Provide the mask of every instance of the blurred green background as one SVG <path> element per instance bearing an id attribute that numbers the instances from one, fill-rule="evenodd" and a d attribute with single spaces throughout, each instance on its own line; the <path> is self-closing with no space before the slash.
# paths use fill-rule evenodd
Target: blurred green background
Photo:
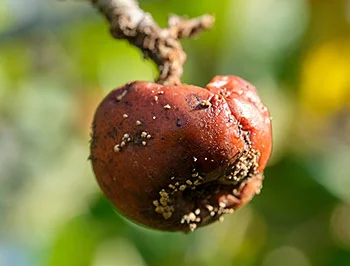
<path id="1" fill-rule="evenodd" d="M 140 52 L 123 41 L 113 39 L 109 34 L 106 22 L 88 2 L 80 0 L 1 0 L 0 5 L 0 266 L 73 266 L 220 265 L 251 266 L 350 266 L 350 0 L 198 0 L 184 1 L 140 0 L 142 8 L 152 13 L 161 26 L 165 26 L 168 14 L 174 13 L 191 17 L 209 13 L 216 15 L 216 24 L 212 30 L 195 39 L 182 41 L 188 56 L 184 71 L 183 82 L 203 86 L 216 74 L 236 74 L 250 81 L 257 86 L 260 95 L 270 109 L 273 118 L 274 144 L 273 156 L 265 173 L 264 189 L 248 206 L 225 218 L 225 222 L 214 224 L 190 234 L 158 232 L 137 226 L 120 217 L 100 192 L 87 159 L 89 154 L 89 132 L 94 110 L 102 97 L 112 89 L 131 80 L 153 80 L 157 75 L 154 64 L 142 58 Z"/>

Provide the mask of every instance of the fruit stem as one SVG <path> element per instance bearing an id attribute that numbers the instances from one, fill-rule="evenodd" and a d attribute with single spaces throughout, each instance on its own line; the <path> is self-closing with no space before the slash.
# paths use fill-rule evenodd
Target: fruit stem
<path id="1" fill-rule="evenodd" d="M 178 16 L 170 16 L 168 22 L 168 28 L 160 28 L 149 13 L 145 12 L 141 9 L 136 1 L 132 0 L 90 0 L 93 5 L 106 17 L 109 23 L 112 36 L 118 39 L 126 39 L 130 44 L 134 45 L 140 49 L 145 57 L 153 60 L 159 68 L 159 76 L 156 82 L 165 85 L 177 85 L 181 84 L 181 77 L 183 73 L 183 66 L 186 60 L 186 55 L 179 40 L 197 35 L 203 31 L 210 28 L 214 22 L 214 17 L 210 15 L 205 15 L 192 19 L 185 19 Z"/>

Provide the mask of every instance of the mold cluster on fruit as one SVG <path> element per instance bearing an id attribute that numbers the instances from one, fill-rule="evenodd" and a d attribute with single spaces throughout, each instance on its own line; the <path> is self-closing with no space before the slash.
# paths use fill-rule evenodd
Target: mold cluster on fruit
<path id="1" fill-rule="evenodd" d="M 263 171 L 271 154 L 271 128 L 269 111 L 261 102 L 254 87 L 243 79 L 233 76 L 217 76 L 204 88 L 189 85 L 167 86 L 146 82 L 133 82 L 113 91 L 102 101 L 95 114 L 91 144 L 91 161 L 98 182 L 102 190 L 120 212 L 137 223 L 156 229 L 174 231 L 190 231 L 218 220 L 223 221 L 223 215 L 229 213 L 249 202 L 252 197 L 260 191 L 263 177 Z"/>

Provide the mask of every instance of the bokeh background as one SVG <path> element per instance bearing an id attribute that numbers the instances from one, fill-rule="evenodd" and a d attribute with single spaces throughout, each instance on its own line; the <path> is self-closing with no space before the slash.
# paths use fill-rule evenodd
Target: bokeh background
<path id="1" fill-rule="evenodd" d="M 88 161 L 90 125 L 94 110 L 102 97 L 112 89 L 131 80 L 154 80 L 158 72 L 153 63 L 143 59 L 139 51 L 125 42 L 113 39 L 109 34 L 106 22 L 86 0 L 1 0 L 0 5 L 0 266 L 137 266 L 156 265 L 315 266 L 350 266 L 350 0 L 200 0 L 182 1 L 148 0 L 140 1 L 143 8 L 151 13 L 162 26 L 166 25 L 167 15 L 173 13 L 191 17 L 209 13 L 216 15 L 216 24 L 212 30 L 195 39 L 182 41 L 189 58 L 184 69 L 183 82 L 203 86 L 216 74 L 236 74 L 254 83 L 257 87 L 260 95 L 271 111 L 273 122 L 274 152 L 265 174 L 264 190 L 248 206 L 225 218 L 223 223 L 214 224 L 190 234 L 158 232 L 132 224 L 119 215 L 100 192 Z"/>

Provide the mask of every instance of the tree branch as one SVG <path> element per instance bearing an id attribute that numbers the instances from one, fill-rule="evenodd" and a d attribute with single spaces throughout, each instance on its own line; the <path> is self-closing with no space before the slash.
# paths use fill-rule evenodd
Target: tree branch
<path id="1" fill-rule="evenodd" d="M 152 59 L 157 65 L 160 72 L 157 82 L 166 85 L 176 85 L 181 84 L 181 78 L 183 71 L 183 66 L 186 59 L 186 55 L 179 41 L 182 38 L 186 38 L 197 35 L 206 29 L 208 29 L 214 24 L 214 17 L 210 15 L 206 15 L 196 18 L 188 20 L 177 16 L 170 16 L 167 28 L 160 28 L 149 13 L 144 12 L 138 5 L 137 1 L 131 0 L 90 0 L 93 5 L 106 17 L 110 25 L 111 34 L 118 39 L 124 39 L 128 40 L 130 44 L 137 46 L 143 52 L 144 56 Z"/>

